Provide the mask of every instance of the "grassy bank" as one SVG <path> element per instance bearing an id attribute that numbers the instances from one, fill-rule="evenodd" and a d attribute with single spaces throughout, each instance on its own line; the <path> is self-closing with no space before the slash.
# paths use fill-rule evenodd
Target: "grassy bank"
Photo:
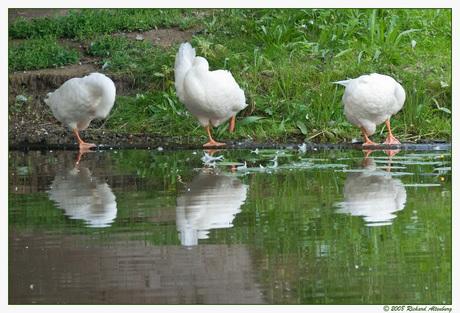
<path id="1" fill-rule="evenodd" d="M 105 128 L 120 131 L 156 133 L 169 136 L 205 136 L 205 132 L 175 96 L 174 82 L 174 59 L 179 45 L 163 47 L 148 41 L 135 41 L 119 34 L 123 32 L 144 31 L 155 28 L 175 28 L 194 32 L 192 43 L 198 54 L 207 58 L 211 69 L 229 69 L 238 83 L 245 90 L 248 106 L 238 117 L 235 131 L 231 136 L 227 131 L 227 122 L 214 131 L 215 137 L 221 140 L 251 137 L 255 139 L 280 139 L 296 136 L 305 141 L 332 142 L 362 138 L 359 129 L 350 125 L 346 120 L 341 103 L 343 88 L 330 83 L 374 72 L 390 75 L 402 84 L 406 91 L 405 107 L 392 119 L 392 131 L 401 141 L 423 138 L 447 139 L 451 137 L 452 52 L 451 21 L 451 9 L 274 9 L 131 9 L 126 10 L 91 10 L 71 11 L 67 16 L 32 20 L 17 19 L 9 28 L 9 39 L 27 39 L 9 43 L 9 71 L 32 69 L 78 63 L 80 55 L 67 46 L 59 46 L 55 43 L 61 38 L 72 38 L 85 44 L 87 54 L 100 58 L 100 66 L 107 64 L 103 72 L 121 74 L 135 78 L 140 87 L 127 96 L 117 96 L 116 103 L 105 124 Z M 375 141 L 382 140 L 386 135 L 386 129 L 381 125 L 374 136 Z"/>

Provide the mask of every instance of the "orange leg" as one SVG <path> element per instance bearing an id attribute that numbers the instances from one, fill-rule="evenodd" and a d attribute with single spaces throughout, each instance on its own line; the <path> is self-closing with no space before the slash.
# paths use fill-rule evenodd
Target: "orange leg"
<path id="1" fill-rule="evenodd" d="M 207 125 L 205 127 L 208 134 L 209 140 L 210 141 L 202 146 L 206 146 L 204 147 L 213 146 L 219 146 L 226 145 L 226 143 L 222 143 L 214 141 L 211 136 L 210 131 L 210 127 L 211 126 Z"/>
<path id="2" fill-rule="evenodd" d="M 235 116 L 232 116 L 230 120 L 229 127 L 229 133 L 232 133 L 234 129 L 235 123 Z"/>
<path id="3" fill-rule="evenodd" d="M 385 123 L 388 129 L 389 134 L 387 140 L 382 144 L 400 144 L 400 142 L 392 135 L 390 125 L 390 121 L 388 120 L 386 120 Z"/>
<path id="4" fill-rule="evenodd" d="M 79 135 L 77 127 L 75 130 L 74 128 L 74 132 L 76 136 L 79 143 L 79 146 L 80 150 L 84 151 L 88 151 L 91 147 L 96 147 L 96 145 L 91 143 L 87 143 L 82 140 Z"/>
<path id="5" fill-rule="evenodd" d="M 360 128 L 363 133 L 365 137 L 366 141 L 367 142 L 363 143 L 363 146 L 378 145 L 380 144 L 376 143 L 373 142 L 369 139 L 365 130 L 362 126 L 361 128 Z"/>

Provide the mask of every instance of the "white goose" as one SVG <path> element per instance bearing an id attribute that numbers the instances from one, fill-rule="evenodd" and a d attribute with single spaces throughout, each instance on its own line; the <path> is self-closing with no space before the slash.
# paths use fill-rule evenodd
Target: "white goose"
<path id="1" fill-rule="evenodd" d="M 355 79 L 333 82 L 346 87 L 342 100 L 347 120 L 352 124 L 360 128 L 364 135 L 366 140 L 363 146 L 374 145 L 379 145 L 369 140 L 368 135 L 374 134 L 377 125 L 385 122 L 389 132 L 387 140 L 382 144 L 401 144 L 392 134 L 390 127 L 390 117 L 401 109 L 405 100 L 405 92 L 402 86 L 389 76 L 374 73 L 367 75 L 363 75 Z"/>
<path id="2" fill-rule="evenodd" d="M 206 130 L 210 141 L 203 146 L 218 146 L 226 144 L 214 141 L 210 132 L 210 123 L 216 128 L 222 123 L 231 118 L 229 129 L 230 134 L 233 131 L 235 122 L 235 115 L 240 111 L 246 107 L 244 91 L 238 85 L 230 72 L 225 70 L 221 70 L 209 71 L 209 65 L 206 59 L 202 57 L 196 57 L 195 49 L 188 43 L 183 43 L 180 47 L 175 60 L 175 83 L 176 93 L 179 99 Z"/>
<path id="3" fill-rule="evenodd" d="M 103 74 L 97 73 L 92 73 L 82 78 L 73 78 L 67 81 L 59 88 L 55 91 L 47 94 L 47 98 L 44 101 L 51 109 L 56 119 L 73 130 L 79 143 L 80 150 L 88 150 L 96 145 L 82 141 L 78 132 L 87 128 L 90 122 L 96 118 L 106 118 L 113 106 L 116 94 L 116 89 L 112 80 Z"/>

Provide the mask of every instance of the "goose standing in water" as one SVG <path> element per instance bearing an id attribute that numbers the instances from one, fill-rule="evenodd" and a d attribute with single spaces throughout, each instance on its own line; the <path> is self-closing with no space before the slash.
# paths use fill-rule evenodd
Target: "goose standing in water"
<path id="1" fill-rule="evenodd" d="M 84 142 L 79 135 L 79 131 L 86 129 L 92 120 L 96 118 L 102 119 L 106 118 L 113 106 L 116 94 L 116 89 L 112 80 L 103 74 L 97 73 L 92 73 L 82 78 L 73 78 L 67 81 L 59 88 L 56 91 L 48 93 L 47 97 L 44 101 L 51 109 L 56 119 L 74 131 L 78 141 L 80 150 L 87 151 L 92 147 L 95 147 L 95 144 Z"/>
<path id="2" fill-rule="evenodd" d="M 390 126 L 390 117 L 399 111 L 403 106 L 405 99 L 405 92 L 402 86 L 398 83 L 390 76 L 375 73 L 367 75 L 363 75 L 355 79 L 333 82 L 346 87 L 342 100 L 347 120 L 353 125 L 359 127 L 365 136 L 366 141 L 362 146 L 377 145 L 367 137 L 375 133 L 376 125 L 385 122 L 389 132 L 387 140 L 382 144 L 401 144 L 392 134 Z"/>
<path id="3" fill-rule="evenodd" d="M 175 83 L 176 93 L 179 99 L 206 130 L 210 141 L 204 145 L 205 147 L 225 145 L 225 143 L 216 142 L 212 137 L 210 131 L 210 124 L 217 128 L 222 123 L 230 119 L 229 132 L 231 133 L 234 128 L 236 114 L 247 106 L 245 98 L 244 92 L 238 85 L 230 72 L 225 70 L 221 70 L 209 71 L 209 64 L 205 58 L 197 56 L 194 48 L 188 43 L 183 43 L 180 47 L 175 60 Z"/>

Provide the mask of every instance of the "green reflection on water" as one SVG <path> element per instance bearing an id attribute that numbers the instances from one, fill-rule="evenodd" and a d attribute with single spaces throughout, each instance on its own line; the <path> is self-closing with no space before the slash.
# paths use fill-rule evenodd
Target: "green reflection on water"
<path id="1" fill-rule="evenodd" d="M 401 152 L 391 158 L 381 151 L 373 152 L 367 160 L 371 165 L 363 163 L 364 153 L 359 151 L 308 151 L 304 153 L 293 151 L 217 151 L 213 157 L 224 157 L 203 165 L 203 151 L 176 151 L 123 150 L 84 154 L 78 168 L 89 170 L 90 182 L 110 189 L 116 200 L 116 216 L 109 219 L 108 227 L 94 227 L 82 218 L 75 218 L 50 199 L 50 187 L 57 178 L 74 170 L 75 152 L 32 152 L 26 155 L 21 152 L 11 151 L 9 161 L 9 226 L 10 236 L 78 236 L 83 245 L 106 247 L 117 241 L 143 242 L 153 246 L 182 245 L 178 230 L 178 204 L 201 172 L 212 172 L 215 182 L 217 176 L 232 178 L 225 181 L 248 186 L 241 205 L 224 224 L 207 230 L 207 239 L 198 239 L 198 245 L 244 245 L 250 252 L 255 279 L 268 303 L 339 304 L 452 304 L 451 249 L 451 160 L 449 152 L 425 153 Z M 380 226 L 369 221 L 365 213 L 353 211 L 355 204 L 343 207 L 353 189 L 350 184 L 353 178 L 363 181 L 372 175 L 369 185 L 381 186 L 385 180 L 391 186 L 383 190 L 404 190 L 404 200 Z M 381 211 L 388 209 L 380 202 L 392 202 L 374 190 L 375 208 Z M 14 261 L 15 255 L 10 253 L 10 263 Z"/>

